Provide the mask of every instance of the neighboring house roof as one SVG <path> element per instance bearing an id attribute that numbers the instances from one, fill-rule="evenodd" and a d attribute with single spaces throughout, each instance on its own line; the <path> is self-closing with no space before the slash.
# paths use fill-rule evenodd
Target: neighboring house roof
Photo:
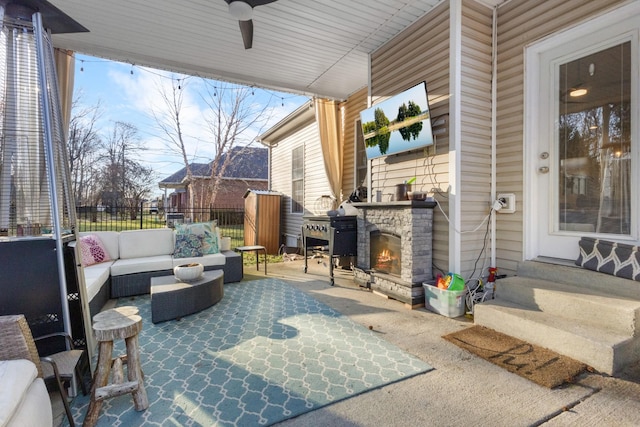
<path id="1" fill-rule="evenodd" d="M 162 187 L 164 183 L 165 185 L 170 184 L 181 184 L 186 177 L 187 171 L 186 166 L 163 180 L 158 184 Z M 197 170 L 209 168 L 209 164 L 195 163 L 191 163 L 190 166 L 193 174 Z M 197 175 L 201 175 L 200 173 Z"/>
<path id="2" fill-rule="evenodd" d="M 229 154 L 233 157 L 226 169 L 223 177 L 229 179 L 260 180 L 268 180 L 268 149 L 260 147 L 233 147 L 230 153 L 223 153 L 221 157 L 221 165 Z M 184 181 L 187 175 L 187 169 L 185 167 L 159 182 L 159 188 L 174 188 L 178 186 L 184 186 Z M 211 174 L 212 163 L 190 163 L 192 175 L 199 178 L 208 178 Z"/>
<path id="3" fill-rule="evenodd" d="M 234 147 L 230 153 L 224 153 L 221 157 L 222 163 L 228 154 L 235 157 L 228 166 L 223 176 L 226 178 L 243 179 L 251 180 L 268 179 L 268 149 L 261 147 Z M 233 150 L 237 150 L 235 154 Z"/>

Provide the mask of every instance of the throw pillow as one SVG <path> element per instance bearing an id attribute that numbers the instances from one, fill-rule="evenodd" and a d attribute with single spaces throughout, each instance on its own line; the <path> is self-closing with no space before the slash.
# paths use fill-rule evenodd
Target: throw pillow
<path id="1" fill-rule="evenodd" d="M 633 280 L 640 281 L 640 254 L 638 246 L 586 237 L 582 237 L 579 243 L 580 254 L 575 264 L 587 269 Z"/>
<path id="2" fill-rule="evenodd" d="M 219 253 L 222 249 L 222 236 L 220 228 L 216 225 L 215 230 L 215 234 L 217 242 L 217 247 Z"/>
<path id="3" fill-rule="evenodd" d="M 173 254 L 175 258 L 180 258 L 199 257 L 203 255 L 202 250 L 202 237 L 195 234 L 191 234 L 177 233 L 176 238 L 174 250 L 174 254 Z"/>
<path id="4" fill-rule="evenodd" d="M 217 226 L 217 221 L 211 221 L 209 222 L 203 222 L 188 224 L 176 224 L 176 232 L 179 234 L 193 234 L 201 236 L 202 240 L 202 255 L 219 253 L 219 240 Z"/>
<path id="5" fill-rule="evenodd" d="M 99 236 L 94 234 L 86 235 L 79 238 L 79 243 L 81 263 L 84 267 L 112 260 Z"/>

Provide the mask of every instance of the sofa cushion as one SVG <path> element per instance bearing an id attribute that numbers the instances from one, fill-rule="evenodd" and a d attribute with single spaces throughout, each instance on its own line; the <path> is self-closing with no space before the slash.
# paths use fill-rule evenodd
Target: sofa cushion
<path id="1" fill-rule="evenodd" d="M 198 257 L 180 258 L 173 258 L 173 267 L 184 264 L 189 263 L 201 263 L 204 267 L 219 266 L 222 268 L 226 262 L 226 257 L 221 252 L 216 254 L 209 254 Z"/>
<path id="2" fill-rule="evenodd" d="M 35 364 L 28 360 L 24 359 L 6 360 L 0 361 L 0 384 L 3 384 L 0 388 L 0 426 L 6 426 L 14 415 L 20 404 L 26 396 L 30 386 L 37 376 L 37 370 Z"/>
<path id="3" fill-rule="evenodd" d="M 212 254 L 219 253 L 219 230 L 217 226 L 217 221 L 211 221 L 207 222 L 203 222 L 188 224 L 176 224 L 176 231 L 177 235 L 188 234 L 201 236 L 202 240 L 202 254 Z"/>
<path id="4" fill-rule="evenodd" d="M 176 236 L 173 258 L 180 258 L 199 257 L 203 255 L 202 249 L 202 245 L 203 239 L 201 235 L 193 234 L 189 234 L 177 233 Z"/>
<path id="5" fill-rule="evenodd" d="M 160 228 L 156 229 L 130 230 L 120 232 L 119 247 L 120 255 L 120 259 L 125 259 L 151 257 L 162 255 L 169 255 L 173 254 L 174 248 L 174 231 L 169 228 Z"/>
<path id="6" fill-rule="evenodd" d="M 157 255 L 159 256 L 144 257 L 129 259 L 120 259 L 115 261 L 111 267 L 111 276 L 117 276 L 136 273 L 169 270 L 173 269 L 173 260 L 171 255 Z"/>
<path id="7" fill-rule="evenodd" d="M 83 268 L 88 301 L 91 301 L 100 290 L 103 285 L 108 281 L 110 274 L 110 268 L 114 262 L 110 262 L 97 264 Z"/>
<path id="8" fill-rule="evenodd" d="M 103 244 L 109 254 L 111 261 L 120 258 L 119 249 L 119 237 L 120 233 L 115 231 L 95 231 L 93 232 L 80 232 L 79 235 L 81 237 L 93 234 L 99 237 Z"/>
<path id="9" fill-rule="evenodd" d="M 42 378 L 36 378 L 31 384 L 26 393 L 25 399 L 22 400 L 13 417 L 9 422 L 6 427 L 30 427 L 53 426 L 53 416 L 50 397 L 44 382 Z"/>
<path id="10" fill-rule="evenodd" d="M 104 262 L 111 261 L 111 257 L 101 239 L 97 234 L 90 234 L 79 237 L 79 248 L 81 263 L 84 266 L 89 266 Z"/>

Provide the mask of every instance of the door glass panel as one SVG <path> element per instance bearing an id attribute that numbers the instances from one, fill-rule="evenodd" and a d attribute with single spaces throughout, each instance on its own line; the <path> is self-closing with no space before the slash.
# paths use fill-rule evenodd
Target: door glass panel
<path id="1" fill-rule="evenodd" d="M 589 232 L 626 235 L 630 233 L 631 157 L 630 153 L 631 137 L 631 89 L 630 85 L 631 65 L 631 42 L 624 43 L 559 65 L 558 155 L 559 162 L 558 187 L 558 223 L 554 225 L 556 230 L 582 233 Z"/>

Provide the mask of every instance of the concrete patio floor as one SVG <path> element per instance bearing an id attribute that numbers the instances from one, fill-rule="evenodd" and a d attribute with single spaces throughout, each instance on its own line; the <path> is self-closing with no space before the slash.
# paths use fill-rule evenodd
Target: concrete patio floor
<path id="1" fill-rule="evenodd" d="M 335 286 L 330 286 L 325 258 L 319 262 L 310 259 L 308 273 L 304 274 L 303 259 L 268 265 L 269 276 L 283 279 L 366 327 L 370 327 L 384 339 L 433 366 L 433 371 L 373 390 L 277 424 L 284 427 L 301 426 L 394 426 L 421 425 L 456 426 L 463 425 L 486 426 L 563 426 L 567 425 L 594 426 L 612 425 L 621 426 L 640 426 L 640 367 L 634 366 L 621 378 L 614 378 L 596 373 L 585 373 L 575 383 L 551 390 L 502 369 L 469 353 L 442 339 L 443 335 L 471 326 L 474 322 L 464 317 L 452 319 L 428 311 L 423 308 L 411 310 L 400 302 L 380 296 L 357 286 L 349 270 L 335 269 Z M 264 269 L 258 273 L 253 266 L 245 266 L 243 281 L 264 277 Z M 54 407 L 55 425 L 60 425 L 64 417 L 60 402 Z"/>

